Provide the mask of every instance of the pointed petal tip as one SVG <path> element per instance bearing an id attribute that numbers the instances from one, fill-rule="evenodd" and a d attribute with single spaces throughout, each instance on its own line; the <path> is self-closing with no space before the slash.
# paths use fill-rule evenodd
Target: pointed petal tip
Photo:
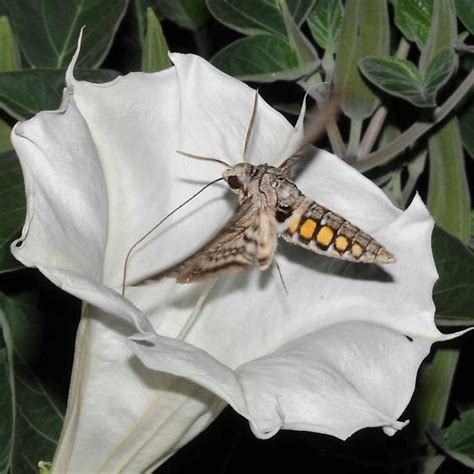
<path id="1" fill-rule="evenodd" d="M 74 69 L 78 58 L 80 53 L 81 47 L 82 42 L 83 32 L 85 28 L 85 25 L 83 25 L 80 30 L 78 39 L 77 44 L 76 50 L 67 68 L 65 77 L 66 85 L 68 89 L 72 89 L 75 80 L 74 75 Z"/>

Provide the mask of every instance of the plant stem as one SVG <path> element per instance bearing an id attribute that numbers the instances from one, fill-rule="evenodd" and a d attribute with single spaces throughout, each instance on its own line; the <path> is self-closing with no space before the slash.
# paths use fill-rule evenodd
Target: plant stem
<path id="1" fill-rule="evenodd" d="M 356 159 L 357 153 L 359 146 L 362 128 L 363 120 L 351 120 L 351 124 L 350 131 L 349 141 L 345 156 L 346 161 L 351 162 Z"/>
<path id="2" fill-rule="evenodd" d="M 429 130 L 443 120 L 454 108 L 469 91 L 474 84 L 474 71 L 471 71 L 468 75 L 455 91 L 445 102 L 442 106 L 438 107 L 434 110 L 432 122 L 416 122 L 396 139 L 383 148 L 376 151 L 367 156 L 365 160 L 355 163 L 354 167 L 360 171 L 364 172 L 387 163 Z"/>
<path id="3" fill-rule="evenodd" d="M 338 127 L 335 120 L 330 120 L 327 126 L 327 132 L 329 141 L 334 154 L 341 158 L 346 154 L 346 148 L 341 135 Z"/>
<path id="4" fill-rule="evenodd" d="M 386 116 L 388 111 L 385 106 L 380 106 L 373 116 L 362 139 L 357 156 L 358 160 L 364 160 L 372 149 L 385 121 Z"/>
<path id="5" fill-rule="evenodd" d="M 361 141 L 358 153 L 358 159 L 363 160 L 365 159 L 372 149 L 385 121 L 387 114 L 387 109 L 385 106 L 381 106 L 373 116 Z M 408 55 L 410 48 L 409 42 L 402 38 L 396 52 L 395 57 L 399 59 L 405 59 Z"/>

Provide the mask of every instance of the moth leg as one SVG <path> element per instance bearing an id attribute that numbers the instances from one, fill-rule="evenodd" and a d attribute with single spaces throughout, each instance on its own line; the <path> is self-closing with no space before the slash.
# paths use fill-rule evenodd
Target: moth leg
<path id="1" fill-rule="evenodd" d="M 279 277 L 280 280 L 285 293 L 288 295 L 288 290 L 284 280 L 282 272 L 280 267 L 277 261 L 275 259 L 275 264 Z"/>

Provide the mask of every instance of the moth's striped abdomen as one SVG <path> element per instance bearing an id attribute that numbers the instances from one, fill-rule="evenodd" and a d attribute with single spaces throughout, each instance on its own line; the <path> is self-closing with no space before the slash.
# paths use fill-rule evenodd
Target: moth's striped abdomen
<path id="1" fill-rule="evenodd" d="M 387 249 L 368 234 L 352 224 L 348 220 L 313 201 L 305 200 L 292 214 L 285 223 L 286 227 L 282 234 L 285 239 L 293 243 L 298 244 L 316 252 L 348 260 L 368 263 L 372 262 L 385 263 L 393 263 L 396 259 Z"/>

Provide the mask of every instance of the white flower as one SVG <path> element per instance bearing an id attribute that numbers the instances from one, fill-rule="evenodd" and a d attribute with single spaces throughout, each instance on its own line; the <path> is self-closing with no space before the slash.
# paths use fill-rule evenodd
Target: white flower
<path id="1" fill-rule="evenodd" d="M 175 67 L 156 74 L 133 73 L 102 85 L 77 81 L 72 73 L 78 51 L 67 73 L 64 102 L 58 111 L 43 112 L 14 128 L 12 139 L 23 169 L 28 205 L 23 235 L 11 250 L 24 265 L 35 267 L 58 286 L 85 301 L 77 342 L 67 416 L 54 463 L 54 472 L 140 472 L 158 465 L 205 428 L 228 402 L 248 420 L 257 437 L 270 437 L 282 428 L 327 433 L 344 439 L 363 427 L 380 426 L 390 435 L 406 424 L 398 420 L 413 394 L 417 370 L 433 342 L 447 338 L 436 329 L 431 294 L 436 275 L 430 244 L 433 222 L 418 196 L 405 213 L 395 208 L 375 185 L 334 156 L 323 151 L 309 163 L 296 182 L 305 193 L 373 234 L 396 255 L 398 263 L 381 268 L 335 261 L 283 244 L 277 256 L 289 293 L 285 295 L 274 267 L 261 274 L 258 270 L 221 278 L 214 284 L 179 285 L 169 278 L 144 287 L 128 288 L 125 298 L 119 295 L 124 259 L 129 247 L 155 223 L 204 184 L 221 175 L 222 167 L 177 155 L 176 149 L 199 155 L 216 156 L 235 164 L 241 160 L 245 134 L 252 107 L 254 91 L 193 55 L 171 54 Z M 158 271 L 192 253 L 220 229 L 236 205 L 225 186 L 219 183 L 172 217 L 136 250 L 130 262 L 130 280 Z M 260 99 L 250 153 L 252 163 L 279 164 L 301 138 L 301 120 L 294 130 L 282 116 Z"/>

